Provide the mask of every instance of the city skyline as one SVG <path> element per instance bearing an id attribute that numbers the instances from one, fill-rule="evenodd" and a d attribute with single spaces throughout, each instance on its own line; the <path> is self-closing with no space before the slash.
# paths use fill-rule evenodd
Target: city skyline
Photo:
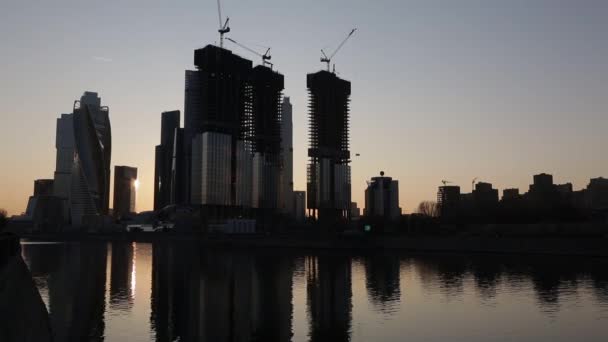
<path id="1" fill-rule="evenodd" d="M 351 27 L 359 27 L 357 34 L 336 59 L 339 76 L 352 82 L 351 149 L 353 156 L 352 200 L 362 205 L 365 180 L 383 170 L 400 181 L 400 200 L 406 212 L 412 212 L 420 201 L 434 199 L 437 187 L 444 178 L 466 188 L 474 176 L 499 188 L 527 188 L 530 175 L 546 171 L 555 175 L 557 184 L 570 180 L 576 189 L 585 187 L 590 178 L 608 175 L 608 162 L 601 159 L 601 147 L 607 145 L 605 111 L 608 105 L 604 96 L 608 79 L 608 68 L 601 61 L 606 59 L 608 51 L 601 38 L 607 6 L 550 6 L 548 1 L 537 8 L 504 4 L 483 8 L 463 5 L 443 8 L 395 4 L 406 15 L 418 14 L 429 23 L 405 19 L 378 27 L 358 1 L 347 11 L 350 22 L 334 22 L 329 15 L 321 27 L 304 20 L 320 9 L 306 5 L 298 22 L 282 23 L 294 37 L 285 42 L 282 31 L 270 33 L 252 24 L 258 13 L 244 5 L 226 1 L 225 10 L 232 20 L 230 37 L 247 42 L 260 42 L 273 47 L 274 67 L 285 76 L 285 96 L 292 98 L 294 113 L 294 190 L 306 190 L 307 105 L 305 74 L 325 68 L 318 60 L 320 47 L 332 49 Z M 23 17 L 28 4 L 11 5 L 2 15 L 2 33 L 13 32 L 21 39 L 2 39 L 8 43 L 0 68 L 9 77 L 3 78 L 5 119 L 0 132 L 3 137 L 0 152 L 6 157 L 0 182 L 0 206 L 12 214 L 24 212 L 33 179 L 48 178 L 54 170 L 54 125 L 60 114 L 70 111 L 68 104 L 85 91 L 97 91 L 112 110 L 113 148 L 112 165 L 135 165 L 141 172 L 137 211 L 153 209 L 154 151 L 160 130 L 160 112 L 183 109 L 183 71 L 191 66 L 191 51 L 217 41 L 214 1 L 185 4 L 167 14 L 182 15 L 196 21 L 183 20 L 175 27 L 160 25 L 154 31 L 150 26 L 163 9 L 152 6 L 136 19 L 145 27 L 117 32 L 137 5 L 115 14 L 117 7 L 110 3 L 93 21 L 116 14 L 117 28 L 94 27 L 71 34 L 67 27 L 40 16 L 47 10 L 74 15 L 92 10 L 86 5 L 36 7 L 31 16 Z M 411 42 L 411 50 L 390 42 L 390 25 L 411 25 L 412 31 L 427 37 L 426 41 L 418 40 L 400 26 L 404 46 Z M 90 40 L 80 40 L 89 55 L 71 53 L 73 48 L 62 45 L 60 38 L 91 35 Z M 293 15 L 298 9 L 268 1 L 268 15 Z M 464 23 L 449 11 L 484 12 L 488 17 Z M 40 67 L 32 60 L 41 41 L 48 54 Z M 500 6 L 522 15 L 512 22 L 499 18 Z M 226 43 L 231 51 L 257 63 L 256 58 Z M 395 20 L 395 15 L 381 7 L 381 18 Z M 149 46 L 154 33 L 159 35 L 156 46 Z M 152 69 L 159 74 L 150 79 Z M 297 33 L 306 26 L 310 31 Z M 35 76 L 36 88 L 30 87 Z M 438 58 L 447 53 L 450 58 Z"/>

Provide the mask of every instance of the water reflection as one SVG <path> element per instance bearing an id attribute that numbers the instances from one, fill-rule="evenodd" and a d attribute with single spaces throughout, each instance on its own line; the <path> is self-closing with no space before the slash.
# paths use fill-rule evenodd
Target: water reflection
<path id="1" fill-rule="evenodd" d="M 339 253 L 320 253 L 304 255 L 275 250 L 261 251 L 205 249 L 194 243 L 173 243 L 161 242 L 139 246 L 129 242 L 108 243 L 74 243 L 51 245 L 23 245 L 23 254 L 49 309 L 54 336 L 56 341 L 111 340 L 113 336 L 134 334 L 133 324 L 148 330 L 150 335 L 133 336 L 133 340 L 180 341 L 292 341 L 296 331 L 308 341 L 356 341 L 392 339 L 403 335 L 402 325 L 412 323 L 407 334 L 415 335 L 417 329 L 423 329 L 425 322 L 440 314 L 444 323 L 462 320 L 462 316 L 479 317 L 492 313 L 491 309 L 515 301 L 523 308 L 529 299 L 541 318 L 521 308 L 521 315 L 544 322 L 567 309 L 584 302 L 585 324 L 592 324 L 608 318 L 608 261 L 601 259 L 576 259 L 561 257 L 523 257 L 436 255 L 410 256 L 391 253 L 375 253 L 354 259 L 362 261 L 353 265 L 353 256 Z M 495 322 L 494 328 L 479 326 L 473 317 L 468 324 L 482 333 L 479 341 L 486 340 L 502 322 Z M 306 308 L 307 320 L 295 321 L 296 305 Z M 397 317 L 394 328 L 384 326 L 383 319 Z M 357 298 L 365 298 L 371 305 L 370 310 L 352 303 L 363 303 Z M 471 299 L 478 299 L 481 304 L 490 303 L 489 309 L 473 305 Z M 373 335 L 354 328 L 366 323 Z M 564 321 L 564 326 L 582 324 L 581 321 Z M 296 286 L 306 290 L 294 298 Z M 424 331 L 429 340 L 442 340 L 432 338 L 433 331 Z M 405 305 L 406 300 L 424 306 L 414 307 Z M 538 336 L 543 331 L 531 331 L 529 336 Z M 451 317 L 450 307 L 460 315 Z M 359 284 L 353 284 L 354 279 L 361 279 Z M 534 325 L 543 330 L 543 324 Z"/>
<path id="2" fill-rule="evenodd" d="M 307 297 L 310 331 L 310 341 L 349 341 L 351 327 L 352 311 L 351 260 L 348 256 L 338 255 L 321 255 L 314 257 L 308 257 L 306 261 L 307 283 Z"/>

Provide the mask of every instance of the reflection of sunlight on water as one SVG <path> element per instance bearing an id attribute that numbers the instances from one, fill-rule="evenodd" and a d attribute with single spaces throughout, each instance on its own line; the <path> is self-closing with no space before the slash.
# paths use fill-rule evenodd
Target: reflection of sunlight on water
<path id="1" fill-rule="evenodd" d="M 133 298 L 135 297 L 136 292 L 136 261 L 137 247 L 137 243 L 133 241 L 132 247 L 133 245 L 132 262 L 131 285 L 131 289 Z"/>

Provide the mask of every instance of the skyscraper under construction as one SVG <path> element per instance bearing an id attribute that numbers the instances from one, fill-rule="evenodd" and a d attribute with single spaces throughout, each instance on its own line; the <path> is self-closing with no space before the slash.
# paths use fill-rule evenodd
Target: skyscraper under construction
<path id="1" fill-rule="evenodd" d="M 307 75 L 307 86 L 309 93 L 309 162 L 307 172 L 307 186 L 308 196 L 307 205 L 310 216 L 327 223 L 337 223 L 348 219 L 351 199 L 351 188 L 349 138 L 349 107 L 351 88 L 350 82 L 339 78 L 334 73 L 327 71 L 319 71 L 319 72 Z"/>

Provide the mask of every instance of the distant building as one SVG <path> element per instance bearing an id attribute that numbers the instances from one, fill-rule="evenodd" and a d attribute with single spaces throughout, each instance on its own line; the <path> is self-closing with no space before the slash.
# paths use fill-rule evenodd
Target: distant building
<path id="1" fill-rule="evenodd" d="M 155 151 L 154 199 L 154 210 L 159 210 L 171 203 L 171 174 L 174 150 L 175 132 L 180 126 L 180 111 L 170 111 L 161 113 L 161 144 L 156 146 Z"/>
<path id="2" fill-rule="evenodd" d="M 87 216 L 107 215 L 109 208 L 110 169 L 111 149 L 111 131 L 108 107 L 101 106 L 101 100 L 95 92 L 85 92 L 79 101 L 74 102 L 73 114 L 64 114 L 57 120 L 56 141 L 57 157 L 53 185 L 53 194 L 61 200 L 63 217 L 66 221 L 71 220 L 72 224 L 78 226 L 82 224 L 82 217 Z"/>
<path id="3" fill-rule="evenodd" d="M 586 189 L 586 194 L 587 200 L 589 207 L 593 210 L 608 210 L 608 179 L 600 177 L 591 179 Z"/>
<path id="4" fill-rule="evenodd" d="M 294 188 L 293 175 L 293 120 L 292 105 L 289 97 L 284 97 L 281 106 L 281 154 L 282 158 L 281 167 L 281 189 L 280 206 L 283 212 L 289 216 L 294 216 L 293 204 L 294 200 L 293 195 Z"/>
<path id="5" fill-rule="evenodd" d="M 475 183 L 475 188 L 472 193 L 473 198 L 475 206 L 480 214 L 492 214 L 492 211 L 496 209 L 499 199 L 499 194 L 497 189 L 494 189 L 491 183 L 481 182 Z"/>
<path id="6" fill-rule="evenodd" d="M 136 209 L 136 197 L 137 189 L 136 185 L 137 177 L 137 168 L 125 166 L 115 166 L 114 175 L 114 186 L 113 209 L 113 213 L 115 217 L 119 218 L 127 216 L 130 214 L 135 213 Z"/>
<path id="7" fill-rule="evenodd" d="M 218 203 L 223 208 L 215 207 L 212 212 L 230 212 L 236 214 L 240 209 L 251 206 L 251 190 L 252 146 L 253 122 L 251 100 L 253 95 L 250 80 L 252 62 L 236 55 L 230 51 L 213 45 L 209 45 L 194 52 L 194 62 L 196 70 L 186 70 L 185 93 L 184 124 L 183 136 L 176 135 L 173 175 L 173 182 L 176 188 L 172 190 L 174 197 L 174 203 L 189 204 Z M 214 165 L 204 163 L 206 158 L 218 161 L 222 164 Z M 216 174 L 220 169 L 225 175 Z"/>
<path id="8" fill-rule="evenodd" d="M 54 193 L 53 188 L 54 180 L 52 179 L 39 179 L 34 181 L 34 196 L 53 196 Z"/>
<path id="9" fill-rule="evenodd" d="M 74 104 L 73 121 L 73 127 L 75 147 L 72 171 L 70 200 L 71 224 L 78 226 L 82 224 L 83 217 L 92 216 L 107 215 L 109 207 L 111 144 L 111 130 L 108 107 L 101 106 L 101 100 L 96 92 L 85 92 L 81 99 Z"/>
<path id="10" fill-rule="evenodd" d="M 281 141 L 282 129 L 281 125 L 282 115 L 281 110 L 283 106 L 281 102 L 284 85 L 284 76 L 268 67 L 261 65 L 253 67 L 250 75 L 252 123 L 248 129 L 252 140 L 252 151 L 254 155 L 253 166 L 253 207 L 264 211 L 264 215 L 272 215 L 278 213 L 281 191 Z"/>
<path id="11" fill-rule="evenodd" d="M 437 204 L 440 212 L 440 216 L 444 217 L 453 216 L 457 215 L 460 209 L 460 202 L 461 198 L 459 186 L 451 186 L 445 185 L 439 187 L 437 195 Z"/>
<path id="12" fill-rule="evenodd" d="M 319 72 L 307 75 L 307 86 L 309 93 L 309 140 L 310 144 L 308 152 L 309 160 L 307 172 L 307 206 L 312 217 L 331 225 L 349 218 L 351 198 L 351 184 L 349 138 L 349 106 L 351 90 L 351 83 L 338 77 L 333 73 L 326 71 Z"/>
<path id="13" fill-rule="evenodd" d="M 365 202 L 364 217 L 377 217 L 389 220 L 395 220 L 399 218 L 401 214 L 401 209 L 399 206 L 399 198 L 398 181 L 394 180 L 390 177 L 385 177 L 384 172 L 380 172 L 380 177 L 373 177 L 365 190 Z"/>
<path id="14" fill-rule="evenodd" d="M 513 200 L 520 199 L 521 197 L 519 191 L 519 189 L 513 188 L 509 189 L 504 189 L 503 192 L 502 200 L 504 201 L 507 200 Z"/>
<path id="15" fill-rule="evenodd" d="M 360 219 L 361 214 L 360 209 L 358 206 L 357 202 L 351 202 L 351 208 L 350 212 L 351 220 L 355 221 Z"/>
<path id="16" fill-rule="evenodd" d="M 293 207 L 294 217 L 297 222 L 304 222 L 306 219 L 306 192 L 304 191 L 294 191 L 293 202 Z"/>

